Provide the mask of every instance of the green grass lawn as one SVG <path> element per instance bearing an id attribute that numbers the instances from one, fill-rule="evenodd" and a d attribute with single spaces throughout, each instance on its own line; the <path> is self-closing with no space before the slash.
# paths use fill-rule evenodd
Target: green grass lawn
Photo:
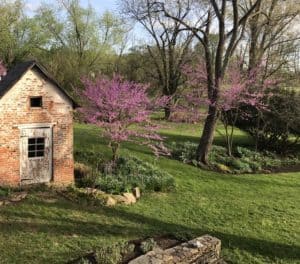
<path id="1" fill-rule="evenodd" d="M 143 159 L 154 162 L 162 169 L 167 171 L 176 178 L 177 192 L 165 194 L 145 194 L 141 201 L 132 206 L 119 206 L 114 208 L 96 207 L 75 204 L 53 194 L 32 193 L 25 202 L 12 206 L 0 207 L 0 263 L 62 263 L 98 247 L 111 245 L 119 241 L 163 234 L 174 234 L 180 237 L 199 236 L 205 234 L 210 234 L 222 239 L 222 256 L 230 263 L 300 263 L 300 172 L 296 173 L 260 175 L 227 175 L 204 171 L 168 158 L 154 159 L 150 152 L 142 147 L 128 143 L 123 146 L 123 154 L 132 153 Z M 105 155 L 110 155 L 105 142 L 98 136 L 98 132 L 93 126 L 77 125 L 75 129 L 75 150 L 85 149 L 99 151 Z M 161 132 L 171 140 L 198 140 L 199 133 L 197 125 L 165 125 Z M 239 142 L 250 143 L 250 139 L 237 130 L 237 138 Z M 217 142 L 222 142 L 222 136 L 217 134 Z"/>

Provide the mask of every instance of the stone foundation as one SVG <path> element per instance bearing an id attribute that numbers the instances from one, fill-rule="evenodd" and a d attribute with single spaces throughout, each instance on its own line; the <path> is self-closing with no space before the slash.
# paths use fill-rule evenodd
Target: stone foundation
<path id="1" fill-rule="evenodd" d="M 187 263 L 196 264 L 205 264 L 226 263 L 220 259 L 221 245 L 221 241 L 218 239 L 208 235 L 205 235 L 174 247 L 169 249 L 164 250 L 157 248 L 152 251 L 129 262 L 129 264 L 181 264 L 189 264 Z"/>

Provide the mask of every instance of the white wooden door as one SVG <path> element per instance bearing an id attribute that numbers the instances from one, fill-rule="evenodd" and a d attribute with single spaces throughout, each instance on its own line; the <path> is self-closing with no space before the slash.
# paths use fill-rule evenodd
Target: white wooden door
<path id="1" fill-rule="evenodd" d="M 52 177 L 52 128 L 45 128 L 42 127 L 38 128 L 24 128 L 21 130 L 20 147 L 20 166 L 21 184 L 26 184 L 41 183 L 50 182 Z"/>

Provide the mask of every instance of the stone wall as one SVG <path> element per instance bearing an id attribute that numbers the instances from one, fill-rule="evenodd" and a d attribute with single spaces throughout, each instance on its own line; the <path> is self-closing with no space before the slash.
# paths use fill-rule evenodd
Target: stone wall
<path id="1" fill-rule="evenodd" d="M 206 235 L 174 247 L 169 249 L 164 250 L 157 248 L 152 251 L 129 262 L 129 264 L 189 264 L 187 263 L 200 264 L 225 263 L 225 262 L 220 260 L 221 242 L 219 239 Z"/>
<path id="2" fill-rule="evenodd" d="M 26 72 L 23 76 L 0 100 L 0 185 L 5 185 L 16 186 L 20 184 L 20 129 L 17 127 L 22 124 L 43 123 L 53 123 L 53 182 L 60 184 L 65 184 L 73 182 L 73 109 L 71 101 L 54 85 L 47 81 L 39 71 L 33 69 Z M 43 108 L 30 108 L 29 100 L 33 96 L 43 96 Z"/>

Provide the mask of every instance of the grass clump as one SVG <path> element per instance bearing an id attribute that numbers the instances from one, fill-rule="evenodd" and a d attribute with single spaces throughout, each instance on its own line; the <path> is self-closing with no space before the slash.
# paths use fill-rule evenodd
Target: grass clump
<path id="1" fill-rule="evenodd" d="M 11 191 L 9 188 L 1 187 L 0 188 L 0 198 L 4 198 L 10 195 Z"/>
<path id="2" fill-rule="evenodd" d="M 104 247 L 96 247 L 94 248 L 92 253 L 86 254 L 86 255 L 72 261 L 68 262 L 68 264 L 103 264 L 101 263 L 110 264 L 123 263 L 123 260 L 125 256 L 132 255 L 134 256 L 135 245 L 132 243 L 124 242 L 120 242 Z"/>
<path id="3" fill-rule="evenodd" d="M 108 195 L 101 192 L 90 192 L 83 188 L 78 188 L 74 186 L 69 186 L 69 187 L 59 192 L 63 197 L 69 200 L 78 204 L 85 205 L 89 205 L 98 206 L 105 205 L 107 198 Z"/>
<path id="4" fill-rule="evenodd" d="M 156 242 L 153 238 L 150 238 L 146 239 L 147 240 L 141 242 L 140 249 L 143 254 L 145 254 L 150 251 L 154 250 L 154 248 L 158 247 L 157 243 Z"/>

